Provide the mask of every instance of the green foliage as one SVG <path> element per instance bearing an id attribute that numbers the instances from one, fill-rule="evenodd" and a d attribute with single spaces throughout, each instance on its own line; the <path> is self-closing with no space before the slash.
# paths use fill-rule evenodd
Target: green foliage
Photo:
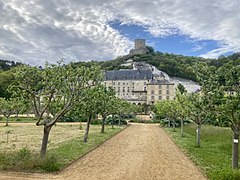
<path id="1" fill-rule="evenodd" d="M 60 158 L 55 155 L 48 155 L 50 156 L 46 156 L 44 159 L 40 159 L 41 164 L 40 165 L 39 167 L 43 170 L 47 172 L 52 172 L 59 171 L 60 169 L 60 164 L 58 160 Z"/>
<path id="2" fill-rule="evenodd" d="M 184 86 L 180 83 L 179 83 L 177 87 L 178 91 L 182 94 L 186 93 L 187 92 Z"/>
<path id="3" fill-rule="evenodd" d="M 9 70 L 14 67 L 21 65 L 21 63 L 20 62 L 16 62 L 7 60 L 1 60 L 0 58 L 0 70 L 7 71 L 5 70 Z"/>
<path id="4" fill-rule="evenodd" d="M 93 119 L 95 120 L 92 120 L 90 124 L 93 125 L 100 125 L 101 124 L 101 120 L 97 119 Z"/>
<path id="5" fill-rule="evenodd" d="M 7 98 L 7 99 L 11 97 L 12 93 L 8 91 L 8 87 L 13 84 L 15 83 L 14 73 L 15 69 L 10 69 L 12 70 L 4 71 L 0 71 L 0 97 Z"/>

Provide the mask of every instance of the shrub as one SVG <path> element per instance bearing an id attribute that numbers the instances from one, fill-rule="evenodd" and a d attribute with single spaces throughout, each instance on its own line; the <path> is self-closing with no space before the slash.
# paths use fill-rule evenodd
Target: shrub
<path id="1" fill-rule="evenodd" d="M 56 156 L 50 155 L 48 156 L 46 156 L 43 160 L 42 158 L 41 164 L 40 166 L 42 170 L 44 170 L 48 172 L 52 172 L 60 170 L 60 163 L 58 162 L 58 158 Z"/>
<path id="2" fill-rule="evenodd" d="M 101 120 L 95 119 L 91 121 L 91 124 L 94 125 L 99 125 L 103 122 Z"/>
<path id="3" fill-rule="evenodd" d="M 112 120 L 112 118 L 110 115 L 108 118 L 107 116 L 106 123 L 107 124 L 111 125 L 113 123 L 113 125 L 119 125 L 119 119 L 120 121 L 120 125 L 127 125 L 127 121 L 118 116 L 114 116 L 113 118 L 113 122 Z"/>

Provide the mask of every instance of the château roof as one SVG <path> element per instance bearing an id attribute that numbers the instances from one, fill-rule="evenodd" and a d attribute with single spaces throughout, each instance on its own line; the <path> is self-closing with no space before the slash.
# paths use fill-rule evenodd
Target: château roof
<path id="1" fill-rule="evenodd" d="M 146 80 L 153 79 L 153 75 L 151 70 L 114 70 L 110 71 L 106 71 L 105 74 L 105 80 Z"/>
<path id="2" fill-rule="evenodd" d="M 164 84 L 168 85 L 166 84 L 173 85 L 174 85 L 174 83 L 167 80 L 153 80 L 148 83 L 148 84 L 155 85 L 159 85 Z"/>

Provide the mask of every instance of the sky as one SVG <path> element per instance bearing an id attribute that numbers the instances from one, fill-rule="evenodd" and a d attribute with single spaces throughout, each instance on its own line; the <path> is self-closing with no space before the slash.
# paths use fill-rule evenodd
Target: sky
<path id="1" fill-rule="evenodd" d="M 147 45 L 152 46 L 156 51 L 179 54 L 190 56 L 199 56 L 207 58 L 216 58 L 221 55 L 226 55 L 240 51 L 240 0 L 193 0 L 189 1 L 183 0 L 77 0 L 0 0 L 0 59 L 15 60 L 33 65 L 42 65 L 47 61 L 51 63 L 55 63 L 60 59 L 64 58 L 66 62 L 96 60 L 100 61 L 114 59 L 114 58 L 128 54 L 130 49 L 134 47 L 134 39 L 140 38 L 146 39 Z"/>

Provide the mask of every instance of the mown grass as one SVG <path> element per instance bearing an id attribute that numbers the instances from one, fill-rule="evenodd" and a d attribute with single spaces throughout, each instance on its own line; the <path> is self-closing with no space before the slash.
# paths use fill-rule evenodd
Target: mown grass
<path id="1" fill-rule="evenodd" d="M 12 122 L 18 122 L 16 123 L 21 122 L 25 123 L 32 122 L 37 122 L 35 121 L 37 120 L 32 117 L 10 117 L 9 120 L 10 124 Z M 6 123 L 6 118 L 4 117 L 0 117 L 0 122 L 2 123 Z"/>
<path id="2" fill-rule="evenodd" d="M 175 133 L 171 128 L 164 128 L 165 131 L 169 133 L 172 138 L 181 149 L 192 159 L 195 164 L 199 166 L 208 177 L 209 179 L 218 180 L 225 180 L 240 179 L 240 170 L 231 170 L 231 162 L 232 158 L 231 154 L 232 150 L 232 132 L 230 128 L 224 128 L 211 126 L 207 125 L 203 125 L 201 131 L 201 147 L 199 148 L 196 147 L 196 126 L 193 124 L 189 124 L 184 127 L 184 138 L 181 138 L 180 134 L 180 130 L 181 129 L 177 128 Z"/>
<path id="3" fill-rule="evenodd" d="M 83 138 L 82 136 L 66 141 L 62 143 L 56 148 L 51 149 L 47 152 L 47 156 L 43 159 L 37 154 L 33 152 L 26 148 L 22 148 L 22 149 L 16 152 L 6 153 L 0 153 L 0 170 L 15 171 L 38 172 L 52 172 L 60 170 L 72 162 L 98 146 L 114 135 L 124 127 L 115 126 L 114 130 L 108 125 L 105 133 L 95 132 L 90 132 L 88 142 L 86 143 L 83 142 Z"/>

